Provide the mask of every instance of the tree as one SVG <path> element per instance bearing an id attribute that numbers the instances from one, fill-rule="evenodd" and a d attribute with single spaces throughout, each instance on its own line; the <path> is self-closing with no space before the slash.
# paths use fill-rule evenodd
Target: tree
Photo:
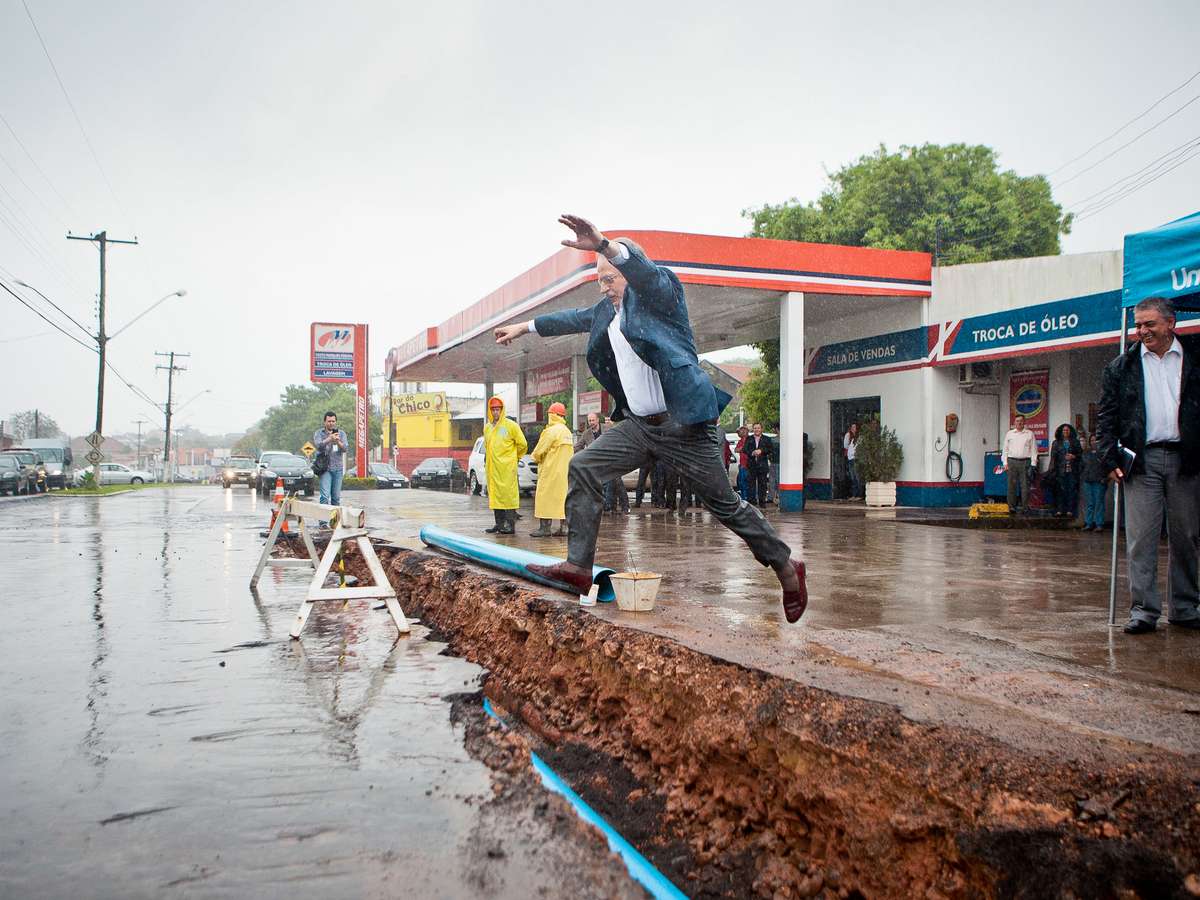
<path id="1" fill-rule="evenodd" d="M 355 420 L 356 392 L 353 386 L 342 384 L 319 384 L 315 385 L 289 385 L 283 390 L 278 404 L 269 408 L 262 418 L 234 449 L 250 450 L 252 441 L 258 450 L 284 450 L 299 452 L 304 443 L 311 440 L 314 431 L 322 425 L 324 414 L 331 410 L 337 414 L 339 427 L 346 432 L 351 445 L 355 444 Z M 368 447 L 373 448 L 380 446 L 382 438 L 379 428 L 372 428 Z"/>
<path id="2" fill-rule="evenodd" d="M 939 145 L 927 144 L 918 147 L 902 146 L 894 153 L 884 146 L 831 174 L 829 184 L 815 203 L 789 202 L 742 211 L 753 222 L 749 236 L 888 249 L 924 251 L 935 255 L 935 264 L 956 264 L 1060 254 L 1060 236 L 1069 233 L 1073 217 L 1052 199 L 1050 185 L 1045 175 L 1021 176 L 1010 170 L 1000 171 L 996 153 L 990 146 L 961 144 Z M 758 399 L 753 414 L 765 423 L 778 422 L 778 341 L 754 345 L 763 355 L 763 364 L 742 387 L 743 401 L 750 415 L 749 395 Z"/>
<path id="3" fill-rule="evenodd" d="M 1069 233 L 1072 220 L 1052 198 L 1050 184 L 1044 175 L 1020 176 L 1010 170 L 1000 171 L 995 150 L 983 145 L 952 144 L 943 146 L 927 144 L 918 147 L 902 146 L 894 153 L 884 146 L 831 174 L 830 183 L 816 203 L 790 202 L 742 212 L 752 221 L 751 236 L 823 243 L 936 253 L 938 265 L 1060 254 L 1060 235 Z"/>
<path id="4" fill-rule="evenodd" d="M 51 438 L 65 436 L 56 421 L 46 413 L 31 409 L 11 414 L 6 421 L 5 431 L 19 441 L 38 438 Z"/>

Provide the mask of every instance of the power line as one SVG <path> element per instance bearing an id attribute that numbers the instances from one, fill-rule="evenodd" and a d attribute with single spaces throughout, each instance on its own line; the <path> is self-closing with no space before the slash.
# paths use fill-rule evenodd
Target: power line
<path id="1" fill-rule="evenodd" d="M 6 118 L 0 112 L 0 120 L 34 167 L 61 203 L 68 213 L 74 215 L 74 211 L 69 203 L 58 190 L 37 162 Z M 65 225 L 65 221 L 60 220 L 60 224 Z"/>
<path id="2" fill-rule="evenodd" d="M 1140 113 L 1126 122 L 1109 135 L 1096 143 L 1079 155 L 1068 161 L 1053 171 L 1049 173 L 1048 177 L 1056 174 L 1077 161 L 1085 157 L 1100 146 L 1113 138 L 1127 127 L 1145 116 L 1165 100 L 1185 87 L 1200 76 L 1199 70 L 1181 84 L 1162 96 Z"/>
<path id="3" fill-rule="evenodd" d="M 1161 178 L 1195 158 L 1200 157 L 1200 147 L 1193 149 L 1191 153 L 1164 170 L 1150 177 L 1143 178 L 1140 182 L 1130 185 L 1122 192 L 1092 209 L 1078 215 L 1077 220 L 1089 218 L 1113 205 Z"/>
<path id="4" fill-rule="evenodd" d="M 1072 209 L 1083 206 L 1093 199 L 1108 192 L 1122 183 L 1135 178 L 1169 157 L 1173 157 L 1178 152 L 1200 143 L 1200 136 L 1199 134 L 1152 160 L 1140 169 L 1115 181 L 1106 187 L 1099 190 L 1090 195 L 1070 204 L 1067 208 Z"/>
<path id="5" fill-rule="evenodd" d="M 18 284 L 35 292 L 61 314 L 67 318 L 81 330 L 90 338 L 95 339 L 95 336 L 86 328 L 55 303 L 51 299 L 38 289 L 15 278 Z"/>
<path id="6" fill-rule="evenodd" d="M 61 333 L 90 352 L 97 352 L 96 348 L 89 346 L 46 316 L 18 294 L 10 289 L 6 284 L 0 281 L 0 286 L 19 302 L 25 306 Z"/>
<path id="7" fill-rule="evenodd" d="M 1080 177 L 1114 156 L 1166 122 L 1200 99 L 1200 94 L 1197 94 L 1177 109 L 1114 150 L 1094 163 L 1056 185 L 1058 189 Z"/>
<path id="8" fill-rule="evenodd" d="M 57 81 L 92 157 L 111 195 L 123 214 L 127 215 L 119 199 L 82 122 L 81 118 L 68 92 L 26 1 L 22 0 L 22 4 Z"/>

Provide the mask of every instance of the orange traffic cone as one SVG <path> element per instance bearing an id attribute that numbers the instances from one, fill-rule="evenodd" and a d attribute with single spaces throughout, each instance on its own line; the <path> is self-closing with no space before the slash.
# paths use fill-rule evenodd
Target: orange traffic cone
<path id="1" fill-rule="evenodd" d="M 280 512 L 282 508 L 284 497 L 284 491 L 282 477 L 277 477 L 274 494 L 272 511 L 271 526 L 274 526 L 276 517 Z M 285 516 L 281 530 L 284 533 L 288 533 L 288 525 Z"/>

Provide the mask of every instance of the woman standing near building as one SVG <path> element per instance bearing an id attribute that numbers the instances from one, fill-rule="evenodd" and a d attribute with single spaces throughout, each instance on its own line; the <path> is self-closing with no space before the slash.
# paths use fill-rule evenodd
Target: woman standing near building
<path id="1" fill-rule="evenodd" d="M 564 536 L 565 505 L 568 483 L 568 468 L 574 452 L 572 434 L 565 424 L 566 407 L 562 402 L 555 402 L 549 407 L 548 416 L 549 423 L 542 433 L 532 455 L 539 468 L 539 477 L 535 494 L 534 515 L 538 522 L 538 528 L 530 534 L 535 537 Z M 555 533 L 550 530 L 556 520 L 558 524 Z"/>
<path id="2" fill-rule="evenodd" d="M 1083 451 L 1075 431 L 1071 425 L 1064 423 L 1055 431 L 1055 438 L 1050 447 L 1050 459 L 1048 472 L 1051 476 L 1055 492 L 1055 516 L 1074 518 L 1078 511 L 1079 475 Z"/>

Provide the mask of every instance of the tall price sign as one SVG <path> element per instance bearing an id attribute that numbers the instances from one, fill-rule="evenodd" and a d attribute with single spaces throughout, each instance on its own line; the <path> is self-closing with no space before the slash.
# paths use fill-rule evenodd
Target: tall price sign
<path id="1" fill-rule="evenodd" d="M 368 328 L 367 324 L 312 323 L 310 330 L 310 380 L 315 383 L 354 383 L 356 388 L 355 429 L 356 446 L 355 457 L 357 472 L 361 475 L 368 471 L 369 415 L 367 368 L 368 350 Z"/>

